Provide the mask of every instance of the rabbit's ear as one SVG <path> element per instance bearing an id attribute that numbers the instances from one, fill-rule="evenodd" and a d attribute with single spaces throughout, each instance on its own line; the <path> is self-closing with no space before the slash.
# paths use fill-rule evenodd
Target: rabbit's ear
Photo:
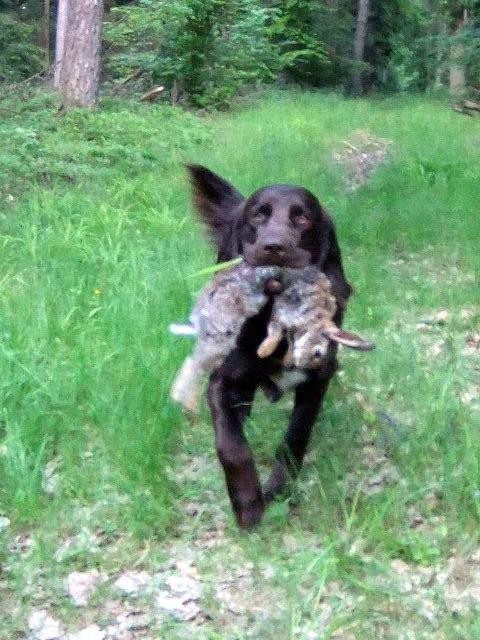
<path id="1" fill-rule="evenodd" d="M 349 332 L 338 328 L 332 328 L 324 331 L 324 334 L 330 341 L 338 343 L 353 349 L 364 351 L 372 351 L 376 346 L 371 342 L 354 333 Z"/>

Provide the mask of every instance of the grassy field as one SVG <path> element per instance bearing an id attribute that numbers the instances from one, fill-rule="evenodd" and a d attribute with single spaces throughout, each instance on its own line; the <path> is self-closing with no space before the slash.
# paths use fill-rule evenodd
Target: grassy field
<path id="1" fill-rule="evenodd" d="M 7 109 L 0 124 L 0 597 L 0 638 L 25 637 L 28 615 L 45 608 L 72 633 L 94 623 L 111 638 L 291 639 L 480 638 L 480 561 L 478 532 L 480 517 L 480 289 L 480 119 L 462 117 L 440 102 L 412 97 L 353 101 L 326 94 L 281 93 L 270 96 L 235 113 L 199 119 L 171 108 L 109 102 L 96 113 L 56 114 L 54 100 L 41 96 L 12 112 Z M 229 179 L 244 193 L 271 182 L 296 182 L 314 191 L 336 220 L 347 273 L 356 290 L 345 324 L 377 342 L 373 354 L 341 353 L 342 368 L 331 387 L 305 467 L 291 501 L 273 504 L 258 532 L 245 537 L 236 531 L 214 452 L 208 416 L 193 428 L 168 400 L 169 383 L 192 343 L 168 335 L 168 322 L 183 320 L 204 279 L 194 274 L 212 263 L 213 255 L 193 218 L 182 161 L 201 162 Z M 352 193 L 331 157 L 361 130 L 389 141 L 389 157 L 366 185 Z M 290 410 L 291 397 L 274 406 L 260 401 L 247 427 L 262 472 L 267 472 Z M 73 572 L 97 569 L 105 576 L 86 607 L 75 607 L 65 592 L 64 579 Z M 178 612 L 172 617 L 158 600 L 173 574 L 185 582 L 175 597 L 196 606 L 195 615 Z M 144 573 L 149 587 L 127 597 L 113 583 L 128 570 Z M 118 616 L 130 616 L 138 610 L 149 619 L 143 628 L 121 630 Z"/>

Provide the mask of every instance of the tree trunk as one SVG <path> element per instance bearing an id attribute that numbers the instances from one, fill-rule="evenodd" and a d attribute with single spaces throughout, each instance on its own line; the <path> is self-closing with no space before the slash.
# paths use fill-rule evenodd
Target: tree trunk
<path id="1" fill-rule="evenodd" d="M 462 94 L 465 89 L 465 67 L 463 62 L 464 52 L 464 47 L 462 43 L 457 43 L 452 46 L 450 54 L 450 60 L 449 81 L 450 91 L 454 94 Z M 462 18 L 461 18 L 455 31 L 455 35 L 460 35 L 467 24 L 468 20 L 468 13 L 467 9 L 464 9 Z"/>
<path id="2" fill-rule="evenodd" d="M 358 5 L 355 37 L 354 44 L 354 60 L 357 64 L 363 62 L 364 58 L 365 43 L 367 30 L 369 7 L 369 0 L 358 0 Z M 360 95 L 363 89 L 362 82 L 363 73 L 361 69 L 356 69 L 352 79 L 352 93 L 355 95 Z"/>
<path id="3" fill-rule="evenodd" d="M 45 57 L 45 68 L 48 69 L 50 65 L 50 0 L 44 0 L 43 4 L 44 6 L 43 14 L 42 27 L 40 34 L 40 46 L 43 48 Z"/>
<path id="4" fill-rule="evenodd" d="M 441 89 L 443 83 L 442 80 L 446 70 L 446 67 L 444 62 L 445 54 L 445 41 L 447 37 L 447 25 L 445 20 L 441 20 L 438 28 L 436 52 L 436 66 L 434 75 L 433 88 L 435 90 Z"/>
<path id="5" fill-rule="evenodd" d="M 100 72 L 100 61 L 101 31 L 103 11 L 103 0 L 75 0 L 70 2 L 64 0 L 69 8 L 66 12 L 65 30 L 59 49 L 61 53 L 58 89 L 62 97 L 64 109 L 74 106 L 87 107 L 93 107 L 96 102 Z"/>
<path id="6" fill-rule="evenodd" d="M 66 29 L 69 3 L 69 0 L 58 0 L 57 8 L 56 27 L 55 59 L 54 80 L 54 86 L 57 90 L 60 85 L 61 68 L 62 64 Z"/>

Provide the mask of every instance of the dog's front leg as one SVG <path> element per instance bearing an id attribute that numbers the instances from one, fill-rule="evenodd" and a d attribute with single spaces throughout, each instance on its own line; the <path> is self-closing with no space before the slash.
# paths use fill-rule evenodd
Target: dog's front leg
<path id="1" fill-rule="evenodd" d="M 241 528 L 250 529 L 261 521 L 264 510 L 264 503 L 262 491 L 250 448 L 243 431 L 243 424 L 250 411 L 256 385 L 252 379 L 231 380 L 216 372 L 211 377 L 208 389 L 208 400 L 212 416 L 215 433 L 215 443 L 219 459 L 223 467 L 228 491 L 232 506 L 238 523 Z"/>
<path id="2" fill-rule="evenodd" d="M 311 372 L 309 379 L 297 387 L 295 394 L 295 404 L 288 428 L 284 440 L 277 450 L 276 455 L 276 461 L 266 485 L 264 493 L 264 498 L 267 503 L 285 491 L 288 481 L 296 477 L 301 467 L 315 421 L 321 407 L 330 380 L 335 368 L 333 363 L 332 371 L 323 376 L 318 376 Z"/>

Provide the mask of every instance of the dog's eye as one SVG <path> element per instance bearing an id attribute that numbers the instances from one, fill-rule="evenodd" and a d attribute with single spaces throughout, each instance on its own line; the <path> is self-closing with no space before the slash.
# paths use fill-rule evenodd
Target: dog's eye
<path id="1" fill-rule="evenodd" d="M 252 216 L 257 219 L 265 218 L 270 216 L 272 212 L 272 206 L 267 203 L 262 205 L 257 209 L 253 212 Z"/>
<path id="2" fill-rule="evenodd" d="M 316 348 L 313 353 L 314 358 L 319 359 L 323 356 L 322 350 L 320 348 Z"/>
<path id="3" fill-rule="evenodd" d="M 298 205 L 295 205 L 290 208 L 290 217 L 293 222 L 298 225 L 303 226 L 310 224 L 310 219 L 305 212 L 302 207 Z"/>

